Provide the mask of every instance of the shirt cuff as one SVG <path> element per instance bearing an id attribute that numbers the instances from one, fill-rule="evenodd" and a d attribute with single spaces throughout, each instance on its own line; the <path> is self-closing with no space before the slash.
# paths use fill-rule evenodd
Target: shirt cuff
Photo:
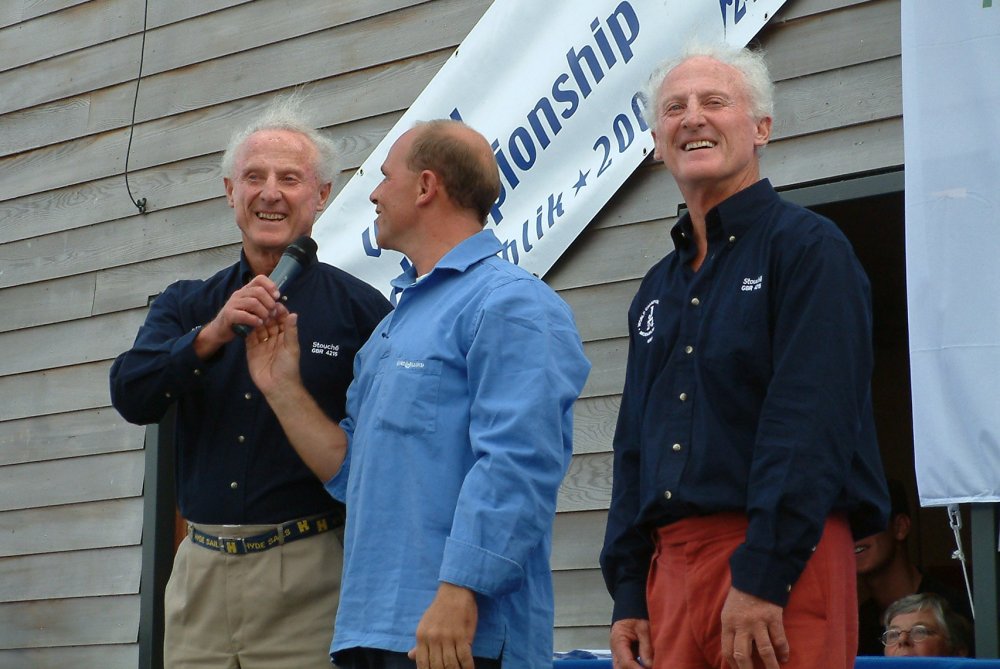
<path id="1" fill-rule="evenodd" d="M 480 547 L 448 537 L 446 540 L 444 554 L 439 575 L 439 580 L 456 585 L 493 597 L 512 592 L 520 588 L 524 578 L 524 570 L 518 563 Z"/>
<path id="2" fill-rule="evenodd" d="M 805 565 L 794 558 L 753 551 L 743 545 L 734 552 L 730 559 L 730 565 L 732 585 L 736 589 L 780 606 L 786 607 L 793 586 L 798 579 Z"/>
<path id="3" fill-rule="evenodd" d="M 198 326 L 176 339 L 171 346 L 170 357 L 173 377 L 180 383 L 186 386 L 198 383 L 201 376 L 208 367 L 211 360 L 203 361 L 196 355 L 194 347 L 194 341 L 202 327 Z"/>
<path id="4" fill-rule="evenodd" d="M 649 618 L 646 596 L 646 582 L 625 582 L 617 585 L 615 590 L 612 623 L 624 619 L 640 619 L 645 620 Z"/>

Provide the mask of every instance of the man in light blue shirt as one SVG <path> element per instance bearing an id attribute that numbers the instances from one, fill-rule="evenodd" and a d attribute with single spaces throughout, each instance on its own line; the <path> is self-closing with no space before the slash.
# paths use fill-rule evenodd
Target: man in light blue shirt
<path id="1" fill-rule="evenodd" d="M 344 576 L 332 652 L 341 667 L 437 669 L 441 667 L 551 667 L 553 598 L 549 558 L 557 492 L 572 453 L 572 407 L 590 370 L 569 307 L 546 285 L 526 271 L 497 257 L 502 245 L 482 224 L 499 191 L 499 178 L 491 147 L 481 135 L 454 120 L 420 124 L 397 139 L 382 167 L 384 178 L 370 197 L 376 207 L 378 245 L 405 253 L 413 267 L 392 282 L 400 292 L 397 308 L 382 321 L 355 359 L 355 379 L 348 392 L 347 417 L 339 427 L 314 409 L 315 403 L 299 389 L 296 316 L 282 310 L 247 339 L 251 372 L 301 456 L 335 497 L 347 503 Z"/>

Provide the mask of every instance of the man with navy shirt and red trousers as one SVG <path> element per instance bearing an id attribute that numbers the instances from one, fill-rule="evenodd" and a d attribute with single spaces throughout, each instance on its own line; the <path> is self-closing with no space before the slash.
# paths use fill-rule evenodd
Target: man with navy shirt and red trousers
<path id="1" fill-rule="evenodd" d="M 614 605 L 611 647 L 616 668 L 722 669 L 852 667 L 858 644 L 853 541 L 885 526 L 887 494 L 874 431 L 870 386 L 872 364 L 870 287 L 847 239 L 831 221 L 781 199 L 760 172 L 758 153 L 770 139 L 773 112 L 772 85 L 762 54 L 720 46 L 695 46 L 651 75 L 648 112 L 657 153 L 677 182 L 688 208 L 670 233 L 676 248 L 647 273 L 629 310 L 630 343 L 624 391 L 615 438 L 613 492 L 601 564 Z"/>

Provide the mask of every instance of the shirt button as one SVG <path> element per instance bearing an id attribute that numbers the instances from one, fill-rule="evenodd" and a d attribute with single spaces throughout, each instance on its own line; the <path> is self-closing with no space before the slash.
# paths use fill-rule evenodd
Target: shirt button
<path id="1" fill-rule="evenodd" d="M 202 375 L 201 374 L 201 370 L 199 369 L 194 369 L 193 371 L 193 375 L 198 376 Z"/>
<path id="2" fill-rule="evenodd" d="M 672 449 L 673 451 L 678 452 L 682 450 L 682 446 L 678 443 L 674 443 L 676 444 L 673 444 Z"/>
<path id="3" fill-rule="evenodd" d="M 245 441 L 245 436 L 243 435 L 239 435 L 237 438 L 238 443 L 244 443 Z"/>
<path id="4" fill-rule="evenodd" d="M 815 552 L 817 550 L 817 546 L 813 546 L 811 549 L 812 552 Z"/>
<path id="5" fill-rule="evenodd" d="M 250 392 L 246 392 L 244 396 L 246 400 L 250 400 L 252 397 L 251 393 Z"/>
<path id="6" fill-rule="evenodd" d="M 680 401 L 685 402 L 688 398 L 688 397 L 687 393 L 686 393 L 681 392 L 679 396 Z"/>
<path id="7" fill-rule="evenodd" d="M 170 392 L 166 392 L 165 395 L 166 398 L 168 399 L 172 398 L 172 396 Z"/>
<path id="8" fill-rule="evenodd" d="M 686 346 L 684 350 L 686 354 L 690 354 L 693 353 L 694 348 L 692 346 L 688 345 L 689 346 Z"/>
<path id="9" fill-rule="evenodd" d="M 666 490 L 664 493 L 664 498 L 668 500 L 671 499 L 672 495 L 672 493 L 670 490 Z"/>
<path id="10" fill-rule="evenodd" d="M 730 236 L 728 240 L 730 244 L 734 243 L 736 241 L 736 237 L 734 236 Z"/>
<path id="11" fill-rule="evenodd" d="M 234 481 L 230 483 L 230 488 L 234 490 L 238 488 L 238 483 Z"/>
<path id="12" fill-rule="evenodd" d="M 691 299 L 691 303 L 693 306 L 697 306 L 701 303 L 700 302 L 699 298 L 695 297 Z"/>
<path id="13" fill-rule="evenodd" d="M 791 592 L 792 587 L 791 585 L 787 585 L 786 588 L 786 592 Z"/>

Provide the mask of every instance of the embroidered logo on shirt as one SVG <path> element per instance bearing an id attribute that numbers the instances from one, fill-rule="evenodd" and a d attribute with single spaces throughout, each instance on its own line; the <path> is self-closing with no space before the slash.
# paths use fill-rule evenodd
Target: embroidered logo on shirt
<path id="1" fill-rule="evenodd" d="M 402 367 L 408 369 L 420 369 L 425 367 L 425 363 L 421 361 L 397 360 L 396 363 L 396 367 Z"/>
<path id="2" fill-rule="evenodd" d="M 761 289 L 763 284 L 763 278 L 761 274 L 756 278 L 752 278 L 748 277 L 743 279 L 741 287 L 741 292 L 749 292 Z"/>
<path id="3" fill-rule="evenodd" d="M 654 313 L 656 305 L 658 305 L 659 300 L 652 300 L 643 310 L 636 325 L 637 331 L 640 336 L 646 339 L 647 343 L 651 342 L 655 327 L 655 322 Z"/>
<path id="4" fill-rule="evenodd" d="M 312 344 L 311 353 L 319 355 L 324 355 L 332 357 L 338 357 L 340 345 L 338 344 L 326 344 L 315 341 Z"/>

